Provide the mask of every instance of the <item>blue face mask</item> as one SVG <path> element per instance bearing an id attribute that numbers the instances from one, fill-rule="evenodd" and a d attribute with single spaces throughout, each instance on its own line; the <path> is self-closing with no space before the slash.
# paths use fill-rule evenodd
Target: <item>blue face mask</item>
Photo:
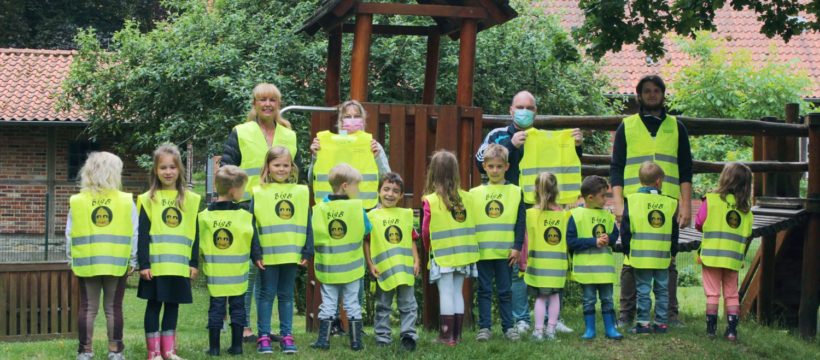
<path id="1" fill-rule="evenodd" d="M 513 119 L 514 123 L 520 128 L 525 129 L 532 127 L 534 119 L 535 114 L 533 111 L 526 109 L 516 109 L 514 112 Z"/>

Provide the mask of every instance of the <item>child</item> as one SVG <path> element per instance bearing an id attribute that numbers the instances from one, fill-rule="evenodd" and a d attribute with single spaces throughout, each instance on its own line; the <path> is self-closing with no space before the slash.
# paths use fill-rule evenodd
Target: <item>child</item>
<path id="1" fill-rule="evenodd" d="M 519 253 L 523 243 L 525 228 L 525 209 L 520 188 L 506 181 L 504 175 L 509 168 L 507 148 L 497 144 L 491 144 L 485 150 L 483 156 L 484 160 L 482 165 L 489 179 L 489 183 L 471 189 L 470 193 L 473 197 L 473 208 L 476 224 L 476 237 L 479 247 L 479 260 L 477 264 L 479 279 L 478 299 L 479 315 L 479 330 L 476 337 L 476 341 L 488 341 L 491 336 L 493 279 L 497 289 L 500 315 L 502 320 L 502 331 L 508 340 L 517 341 L 520 335 L 513 326 L 511 283 L 511 278 L 514 268 L 516 273 L 519 259 Z"/>
<path id="2" fill-rule="evenodd" d="M 217 199 L 198 215 L 198 234 L 200 249 L 204 260 L 203 271 L 207 278 L 207 285 L 210 297 L 208 328 L 209 332 L 209 355 L 217 357 L 220 353 L 220 333 L 227 306 L 230 305 L 231 334 L 231 345 L 227 352 L 234 355 L 242 354 L 242 337 L 246 314 L 244 307 L 245 296 L 248 286 L 248 262 L 250 258 L 258 268 L 264 270 L 260 245 L 253 214 L 236 203 L 242 199 L 248 175 L 238 167 L 231 165 L 219 167 L 215 175 L 215 185 L 218 195 Z"/>
<path id="3" fill-rule="evenodd" d="M 364 257 L 362 246 L 364 236 L 370 233 L 371 226 L 362 208 L 362 201 L 357 199 L 359 194 L 359 184 L 362 180 L 361 174 L 349 165 L 342 163 L 332 168 L 329 173 L 329 180 L 333 193 L 328 196 L 325 202 L 316 204 L 313 208 L 312 223 L 315 245 L 315 269 L 316 277 L 321 283 L 322 301 L 319 314 L 320 326 L 317 340 L 311 346 L 315 348 L 327 350 L 330 346 L 329 337 L 332 324 L 338 306 L 339 296 L 343 297 L 343 305 L 350 319 L 350 348 L 356 351 L 364 349 L 362 338 L 363 334 L 362 312 L 358 294 L 364 272 Z"/>
<path id="4" fill-rule="evenodd" d="M 722 288 L 728 325 L 723 336 L 728 340 L 736 342 L 739 308 L 738 285 L 738 271 L 742 266 L 747 238 L 751 236 L 753 220 L 751 209 L 751 192 L 752 174 L 749 168 L 741 163 L 727 163 L 719 178 L 718 188 L 715 192 L 707 194 L 696 216 L 696 228 L 704 234 L 697 262 L 702 263 L 702 277 L 704 290 L 707 298 L 706 310 L 707 324 L 707 334 L 710 338 L 716 336 L 718 310 L 721 290 Z"/>
<path id="5" fill-rule="evenodd" d="M 581 192 L 586 206 L 573 209 L 567 227 L 567 241 L 570 249 L 573 253 L 573 278 L 583 286 L 583 310 L 586 329 L 581 338 L 589 340 L 596 336 L 595 322 L 595 313 L 596 295 L 600 298 L 606 338 L 619 340 L 624 337 L 616 331 L 613 298 L 613 284 L 616 280 L 614 260 L 611 247 L 619 235 L 614 216 L 611 212 L 603 209 L 609 186 L 607 181 L 602 177 L 593 175 L 585 178 L 581 186 Z"/>
<path id="6" fill-rule="evenodd" d="M 434 153 L 430 161 L 423 200 L 422 236 L 426 250 L 430 255 L 429 269 L 430 273 L 429 280 L 436 283 L 439 291 L 440 313 L 440 329 L 439 342 L 452 346 L 457 344 L 461 334 L 464 311 L 464 302 L 462 294 L 462 286 L 466 276 L 477 277 L 477 268 L 475 264 L 479 258 L 479 250 L 475 235 L 475 224 L 471 194 L 459 188 L 460 181 L 458 161 L 452 152 L 441 150 Z"/>
<path id="7" fill-rule="evenodd" d="M 257 342 L 257 353 L 272 353 L 271 340 L 271 319 L 274 296 L 278 297 L 278 310 L 280 325 L 280 347 L 283 353 L 290 354 L 297 352 L 292 333 L 294 292 L 297 265 L 305 266 L 313 254 L 313 242 L 309 208 L 309 191 L 306 185 L 297 185 L 298 171 L 289 150 L 281 146 L 274 146 L 267 153 L 264 166 L 261 170 L 260 185 L 253 188 L 251 211 L 254 215 L 263 255 L 264 270 L 259 272 L 258 283 L 260 288 L 257 306 L 259 336 Z"/>
<path id="8" fill-rule="evenodd" d="M 127 278 L 132 272 L 136 264 L 136 246 L 138 230 L 138 214 L 130 193 L 121 192 L 121 175 L 123 164 L 120 158 L 108 152 L 91 152 L 80 172 L 80 193 L 71 196 L 66 228 L 66 252 L 73 271 L 79 282 L 80 302 L 77 320 L 77 331 L 79 339 L 78 360 L 93 360 L 92 340 L 94 325 L 100 302 L 100 290 L 104 293 L 103 304 L 107 322 L 108 348 L 108 359 L 118 360 L 123 359 L 123 319 L 122 304 Z"/>
<path id="9" fill-rule="evenodd" d="M 391 341 L 390 319 L 394 294 L 397 298 L 401 329 L 400 335 L 402 348 L 409 351 L 415 350 L 417 338 L 415 327 L 418 308 L 414 292 L 415 277 L 419 274 L 419 257 L 416 245 L 419 235 L 413 227 L 414 217 L 412 209 L 397 207 L 404 195 L 403 181 L 399 174 L 391 172 L 383 175 L 380 180 L 379 189 L 380 207 L 369 211 L 368 217 L 373 226 L 372 236 L 365 237 L 364 247 L 365 255 L 370 272 L 377 280 L 375 325 L 376 343 L 381 346 L 389 345 Z"/>
<path id="10" fill-rule="evenodd" d="M 636 284 L 637 302 L 637 323 L 634 330 L 635 334 L 647 334 L 651 332 L 649 324 L 652 301 L 649 290 L 655 291 L 655 323 L 652 329 L 657 333 L 667 333 L 669 295 L 668 288 L 671 259 L 676 255 L 678 239 L 677 208 L 677 200 L 660 194 L 665 173 L 655 162 L 645 161 L 639 169 L 639 178 L 641 185 L 637 193 L 628 195 L 625 200 L 621 226 L 621 237 L 623 252 L 632 266 Z"/>
<path id="11" fill-rule="evenodd" d="M 180 359 L 175 353 L 176 343 L 176 329 L 179 304 L 192 304 L 191 280 L 197 276 L 199 246 L 196 235 L 200 196 L 193 192 L 186 190 L 185 171 L 178 148 L 172 144 L 165 144 L 156 149 L 153 155 L 154 164 L 150 178 L 150 189 L 138 197 L 139 223 L 138 259 L 140 271 L 140 278 L 137 296 L 147 301 L 144 319 L 145 335 L 149 360 Z M 160 312 L 164 305 L 165 310 L 160 334 Z"/>
<path id="12" fill-rule="evenodd" d="M 528 286 L 528 291 L 535 299 L 534 311 L 535 315 L 535 328 L 532 334 L 532 338 L 537 341 L 543 341 L 545 335 L 548 340 L 555 340 L 556 327 L 560 311 L 560 297 L 566 282 L 566 277 L 569 264 L 567 253 L 566 231 L 570 213 L 562 209 L 556 202 L 559 195 L 559 189 L 556 177 L 551 173 L 541 172 L 535 180 L 535 205 L 526 211 L 526 222 L 528 234 L 528 252 L 526 272 L 524 278 Z M 545 314 L 548 308 L 549 313 L 546 334 L 543 330 Z"/>

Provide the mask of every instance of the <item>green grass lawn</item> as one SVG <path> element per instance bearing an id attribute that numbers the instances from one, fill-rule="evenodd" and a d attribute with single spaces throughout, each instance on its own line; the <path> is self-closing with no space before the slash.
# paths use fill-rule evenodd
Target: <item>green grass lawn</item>
<path id="1" fill-rule="evenodd" d="M 702 289 L 698 287 L 680 287 L 681 316 L 686 325 L 682 328 L 673 328 L 669 334 L 645 336 L 627 335 L 623 341 L 617 342 L 604 339 L 602 335 L 602 325 L 598 322 L 599 338 L 591 342 L 579 340 L 578 333 L 583 326 L 579 307 L 562 310 L 562 315 L 569 326 L 577 330 L 575 334 L 559 335 L 559 341 L 539 343 L 525 340 L 513 344 L 503 340 L 496 325 L 493 340 L 479 344 L 473 340 L 475 332 L 471 330 L 465 334 L 463 343 L 455 347 L 433 344 L 436 332 L 420 331 L 421 338 L 418 348 L 412 357 L 422 359 L 515 359 L 533 358 L 566 359 L 806 359 L 820 358 L 820 345 L 802 341 L 785 330 L 760 326 L 748 320 L 740 324 L 740 341 L 734 345 L 721 339 L 709 340 L 705 338 L 702 313 L 704 300 Z M 382 349 L 375 346 L 371 328 L 366 328 L 365 351 L 357 353 L 348 349 L 348 338 L 333 338 L 331 350 L 327 352 L 310 349 L 308 345 L 315 339 L 315 334 L 306 334 L 304 330 L 304 316 L 295 316 L 295 338 L 300 350 L 296 357 L 310 359 L 343 359 L 352 358 L 365 359 L 408 358 L 397 346 Z M 179 354 L 187 359 L 206 359 L 204 352 L 208 345 L 206 326 L 208 301 L 207 291 L 199 285 L 194 288 L 194 304 L 182 306 L 180 310 L 179 335 Z M 73 359 L 78 344 L 75 338 L 59 340 L 15 343 L 0 343 L 0 359 Z M 145 359 L 142 319 L 145 303 L 136 297 L 136 278 L 131 278 L 124 303 L 126 356 L 131 359 Z M 104 316 L 101 312 L 98 316 L 95 328 L 95 354 L 101 359 L 107 353 Z M 255 345 L 245 344 L 245 356 L 235 358 L 256 358 L 264 356 L 255 353 Z M 229 333 L 224 333 L 222 338 L 223 356 L 230 357 L 225 351 L 229 342 Z M 719 331 L 723 330 L 725 324 L 721 321 Z"/>

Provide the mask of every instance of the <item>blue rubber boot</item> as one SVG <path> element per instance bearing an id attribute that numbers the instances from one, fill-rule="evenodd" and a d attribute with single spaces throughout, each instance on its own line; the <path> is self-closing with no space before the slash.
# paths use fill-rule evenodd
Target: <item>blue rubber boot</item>
<path id="1" fill-rule="evenodd" d="M 607 338 L 615 340 L 621 340 L 624 336 L 618 332 L 616 328 L 615 316 L 614 312 L 608 312 L 602 314 L 605 330 L 605 334 Z"/>
<path id="2" fill-rule="evenodd" d="M 582 339 L 587 340 L 593 340 L 596 336 L 596 325 L 595 312 L 587 314 L 584 314 L 585 327 L 585 331 L 582 336 Z"/>

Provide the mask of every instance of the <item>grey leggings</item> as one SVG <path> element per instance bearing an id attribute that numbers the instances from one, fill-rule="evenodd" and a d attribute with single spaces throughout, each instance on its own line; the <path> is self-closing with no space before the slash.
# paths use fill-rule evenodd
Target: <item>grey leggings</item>
<path id="1" fill-rule="evenodd" d="M 445 315 L 464 314 L 464 301 L 462 291 L 463 283 L 465 278 L 464 274 L 458 272 L 442 273 L 440 278 L 437 281 L 437 286 L 439 291 L 440 315 Z"/>
<path id="2" fill-rule="evenodd" d="M 108 347 L 110 352 L 122 352 L 124 348 L 123 341 L 123 314 L 122 305 L 127 277 L 103 276 L 95 276 L 93 277 L 79 277 L 80 303 L 77 320 L 78 324 L 79 347 L 77 352 L 92 352 L 92 345 L 94 322 L 99 309 L 101 293 L 103 293 L 103 307 L 107 322 Z"/>

